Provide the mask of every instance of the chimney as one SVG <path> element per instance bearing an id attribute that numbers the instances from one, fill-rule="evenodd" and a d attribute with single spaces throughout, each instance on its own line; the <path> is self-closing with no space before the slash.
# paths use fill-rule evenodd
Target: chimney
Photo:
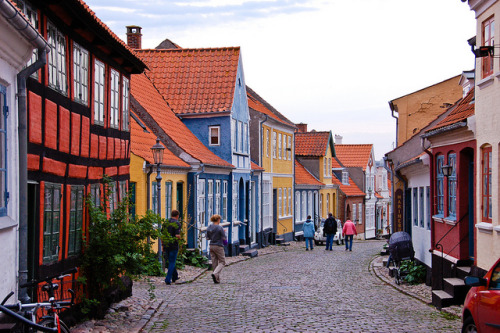
<path id="1" fill-rule="evenodd" d="M 307 124 L 301 123 L 297 124 L 296 124 L 299 133 L 307 133 Z"/>
<path id="2" fill-rule="evenodd" d="M 141 30 L 142 28 L 139 26 L 130 25 L 132 26 L 126 26 L 127 30 L 127 44 L 130 48 L 135 49 L 140 49 L 142 48 L 141 41 L 142 37 Z"/>
<path id="3" fill-rule="evenodd" d="M 343 136 L 339 135 L 336 134 L 335 137 L 335 144 L 342 144 Z"/>

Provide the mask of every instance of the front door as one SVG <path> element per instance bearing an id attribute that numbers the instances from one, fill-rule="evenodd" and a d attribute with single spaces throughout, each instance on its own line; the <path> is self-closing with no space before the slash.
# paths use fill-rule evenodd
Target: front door
<path id="1" fill-rule="evenodd" d="M 181 221 L 183 218 L 183 209 L 184 211 L 183 202 L 183 183 L 179 182 L 176 187 L 176 208 L 179 212 Z"/>
<path id="2" fill-rule="evenodd" d="M 474 260 L 474 250 L 475 246 L 474 241 L 474 229 L 475 231 L 474 218 L 475 214 L 474 213 L 474 162 L 472 158 L 469 162 L 468 179 L 468 205 L 469 215 L 468 220 L 469 226 L 468 224 L 469 240 L 469 256 L 471 260 Z"/>
<path id="3" fill-rule="evenodd" d="M 277 210 L 277 190 L 275 187 L 273 190 L 273 214 L 272 218 L 273 222 L 273 233 L 276 235 L 278 235 L 277 226 L 277 217 L 278 219 Z"/>

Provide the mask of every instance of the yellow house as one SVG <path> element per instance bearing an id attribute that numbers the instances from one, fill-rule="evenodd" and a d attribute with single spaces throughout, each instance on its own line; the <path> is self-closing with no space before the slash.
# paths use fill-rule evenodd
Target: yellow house
<path id="1" fill-rule="evenodd" d="M 251 89 L 247 86 L 247 95 L 250 114 L 251 152 L 251 158 L 265 170 L 262 175 L 262 202 L 261 206 L 262 226 L 261 232 L 264 244 L 275 241 L 282 242 L 293 240 L 294 236 L 293 202 L 294 184 L 294 150 L 293 146 L 294 140 L 295 125 L 270 105 Z"/>
<path id="2" fill-rule="evenodd" d="M 154 163 L 151 147 L 156 143 L 156 137 L 148 127 L 138 119 L 132 111 L 130 124 L 131 132 L 130 182 L 133 207 L 131 211 L 132 215 L 140 217 L 145 215 L 148 209 L 156 213 L 158 212 L 157 179 L 157 167 Z M 181 217 L 185 216 L 187 195 L 186 185 L 187 183 L 187 173 L 191 169 L 189 165 L 181 159 L 173 154 L 169 149 L 165 149 L 163 155 L 163 162 L 160 166 L 161 185 L 160 189 L 161 211 L 161 218 L 168 218 L 173 209 L 179 210 Z"/>
<path id="3" fill-rule="evenodd" d="M 314 131 L 307 132 L 307 124 L 298 124 L 299 131 L 295 135 L 295 151 L 297 161 L 313 176 L 322 184 L 317 193 L 311 189 L 297 188 L 295 194 L 297 207 L 300 203 L 300 209 L 297 209 L 297 217 L 300 217 L 296 222 L 303 220 L 307 215 L 311 215 L 317 225 L 321 219 L 326 219 L 329 212 L 338 217 L 338 187 L 333 180 L 332 167 L 332 160 L 335 155 L 332 133 L 329 131 L 320 132 Z"/>

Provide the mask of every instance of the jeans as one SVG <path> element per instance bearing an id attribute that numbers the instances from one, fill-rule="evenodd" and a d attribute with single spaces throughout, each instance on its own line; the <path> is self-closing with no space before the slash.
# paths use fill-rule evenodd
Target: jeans
<path id="1" fill-rule="evenodd" d="M 168 262 L 168 269 L 167 274 L 165 280 L 166 283 L 171 283 L 173 279 L 174 283 L 178 278 L 178 273 L 176 269 L 176 261 L 178 253 L 178 249 L 172 250 L 165 249 L 165 256 Z"/>
<path id="2" fill-rule="evenodd" d="M 311 237 L 305 237 L 306 249 L 309 249 L 309 244 L 310 246 L 310 248 L 313 249 L 313 238 Z"/>
<path id="3" fill-rule="evenodd" d="M 346 250 L 352 251 L 353 235 L 345 235 L 345 244 Z"/>
<path id="4" fill-rule="evenodd" d="M 333 241 L 334 237 L 334 234 L 326 234 L 326 250 L 332 250 Z"/>

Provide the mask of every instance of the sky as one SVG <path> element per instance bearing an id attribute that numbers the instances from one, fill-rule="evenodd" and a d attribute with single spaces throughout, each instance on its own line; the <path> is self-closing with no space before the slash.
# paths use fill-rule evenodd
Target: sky
<path id="1" fill-rule="evenodd" d="M 475 18 L 467 3 L 456 0 L 174 0 L 85 0 L 91 8 L 120 38 L 126 41 L 126 25 L 142 26 L 142 48 L 154 48 L 166 38 L 184 48 L 196 48 L 240 46 L 246 84 L 294 123 L 308 123 L 308 130 L 327 131 L 343 136 L 343 144 L 374 144 L 375 158 L 379 160 L 394 147 L 396 122 L 388 106 L 389 101 L 445 80 L 474 68 L 474 58 L 467 40 L 475 35 Z"/>

